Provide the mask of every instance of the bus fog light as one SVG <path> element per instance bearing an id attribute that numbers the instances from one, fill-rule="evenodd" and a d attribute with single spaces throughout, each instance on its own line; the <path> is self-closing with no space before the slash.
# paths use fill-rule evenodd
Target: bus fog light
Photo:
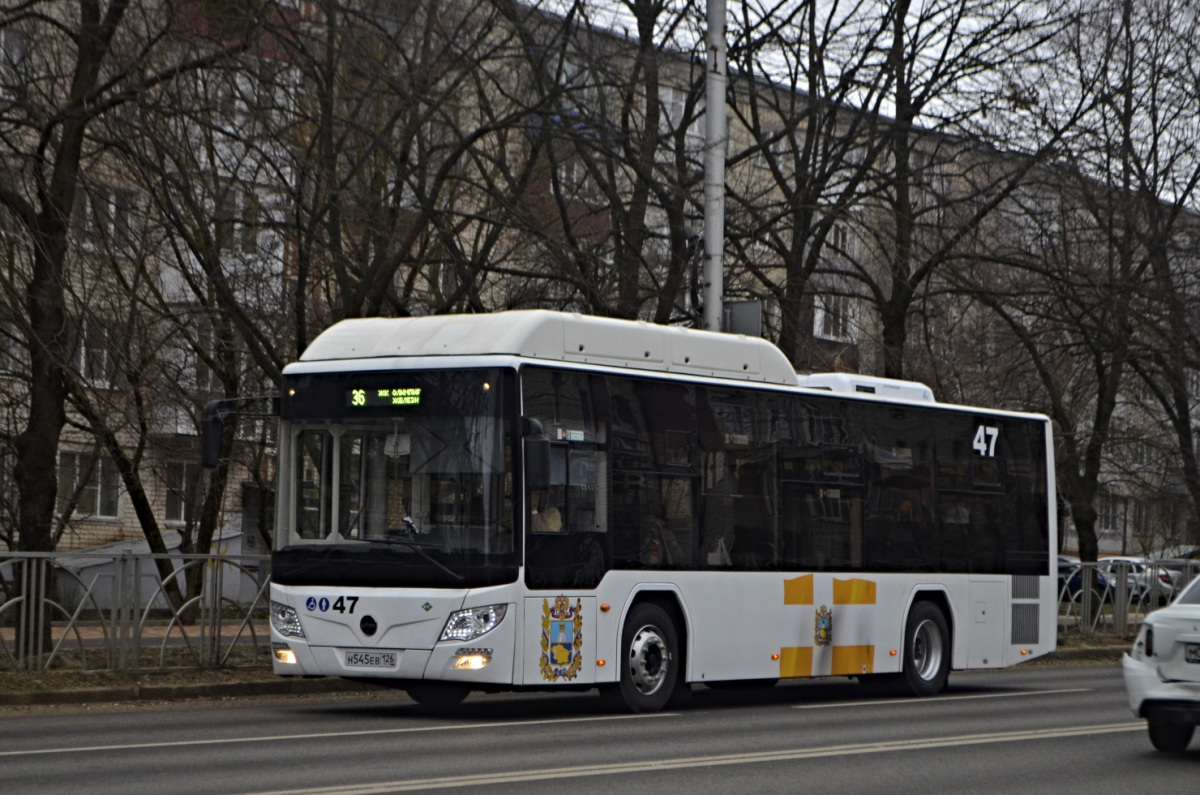
<path id="1" fill-rule="evenodd" d="M 270 601 L 270 615 L 272 625 L 281 635 L 301 638 L 305 637 L 298 615 L 294 608 L 278 602 Z"/>
<path id="2" fill-rule="evenodd" d="M 487 606 L 456 611 L 449 616 L 440 639 L 442 641 L 470 641 L 481 636 L 495 628 L 503 619 L 506 613 L 507 605 L 491 605 Z"/>
<path id="3" fill-rule="evenodd" d="M 476 670 L 484 668 L 491 662 L 493 649 L 470 649 L 464 648 L 457 650 L 453 668 L 459 670 Z"/>
<path id="4" fill-rule="evenodd" d="M 295 652 L 285 643 L 273 643 L 272 648 L 275 660 L 283 664 L 293 665 L 297 663 Z"/>

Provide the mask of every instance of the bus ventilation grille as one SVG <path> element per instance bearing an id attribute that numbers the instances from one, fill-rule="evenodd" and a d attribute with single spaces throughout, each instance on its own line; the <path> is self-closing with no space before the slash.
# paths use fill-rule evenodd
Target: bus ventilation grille
<path id="1" fill-rule="evenodd" d="M 1039 617 L 1040 613 L 1038 604 L 1012 604 L 1012 629 L 1011 644 L 1037 644 L 1039 640 Z"/>
<path id="2" fill-rule="evenodd" d="M 1012 599 L 1038 599 L 1040 596 L 1040 578 L 1036 576 L 1020 575 L 1012 576 Z"/>

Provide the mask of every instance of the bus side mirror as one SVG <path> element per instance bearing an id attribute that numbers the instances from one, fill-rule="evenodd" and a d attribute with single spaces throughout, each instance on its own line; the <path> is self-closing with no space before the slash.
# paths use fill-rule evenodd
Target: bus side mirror
<path id="1" fill-rule="evenodd" d="M 524 429 L 523 448 L 526 489 L 530 491 L 547 490 L 550 486 L 550 442 L 543 432 L 540 422 L 530 418 L 523 418 Z"/>
<path id="2" fill-rule="evenodd" d="M 206 468 L 216 468 L 220 462 L 225 419 L 230 416 L 255 417 L 278 417 L 280 412 L 281 397 L 268 395 L 214 400 L 206 405 L 200 424 L 201 463 Z M 248 411 L 241 407 L 261 401 L 268 401 L 268 411 Z"/>
<path id="3" fill-rule="evenodd" d="M 201 422 L 201 463 L 204 468 L 212 469 L 218 466 L 221 453 L 224 424 L 224 412 L 214 403 L 207 406 Z"/>

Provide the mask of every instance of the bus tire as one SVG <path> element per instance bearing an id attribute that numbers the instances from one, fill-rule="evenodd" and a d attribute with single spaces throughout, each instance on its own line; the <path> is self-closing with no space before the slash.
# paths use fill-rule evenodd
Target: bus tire
<path id="1" fill-rule="evenodd" d="M 605 692 L 606 702 L 634 713 L 654 712 L 662 709 L 671 699 L 680 677 L 679 664 L 678 633 L 671 618 L 664 609 L 655 604 L 646 602 L 634 606 L 626 619 L 622 634 L 620 675 L 618 684 Z"/>
<path id="2" fill-rule="evenodd" d="M 907 619 L 904 640 L 902 680 L 905 690 L 915 696 L 931 696 L 941 692 L 945 687 L 949 673 L 950 651 L 948 624 L 941 610 L 931 602 L 919 601 L 914 604 Z"/>
<path id="3" fill-rule="evenodd" d="M 1148 724 L 1149 736 L 1152 744 L 1156 750 L 1169 753 L 1181 753 L 1186 750 L 1192 738 L 1195 726 L 1152 720 Z"/>
<path id="4" fill-rule="evenodd" d="M 412 700 L 425 707 L 442 710 L 451 708 L 458 705 L 466 698 L 470 691 L 469 686 L 448 682 L 426 681 L 408 683 L 404 688 Z"/>

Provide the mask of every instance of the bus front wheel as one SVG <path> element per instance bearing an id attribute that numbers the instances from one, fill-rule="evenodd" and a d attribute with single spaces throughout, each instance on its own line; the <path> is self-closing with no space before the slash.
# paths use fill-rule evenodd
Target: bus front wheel
<path id="1" fill-rule="evenodd" d="M 941 610 L 934 604 L 922 601 L 914 604 L 906 623 L 902 677 L 904 686 L 913 696 L 934 696 L 945 688 L 948 676 L 950 661 L 950 649 L 948 624 Z"/>
<path id="2" fill-rule="evenodd" d="M 620 650 L 622 656 L 619 683 L 601 692 L 612 706 L 624 708 L 635 713 L 660 711 L 671 698 L 679 678 L 678 633 L 671 618 L 663 608 L 651 603 L 634 605 L 625 622 Z"/>

